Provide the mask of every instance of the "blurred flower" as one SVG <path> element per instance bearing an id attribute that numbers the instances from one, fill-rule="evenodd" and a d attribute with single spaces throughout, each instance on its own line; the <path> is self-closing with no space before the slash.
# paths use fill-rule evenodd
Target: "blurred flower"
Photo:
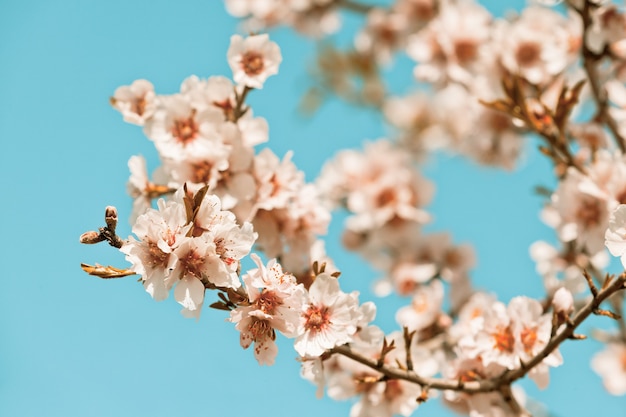
<path id="1" fill-rule="evenodd" d="M 269 35 L 265 34 L 250 36 L 244 39 L 239 35 L 232 35 L 231 42 L 227 55 L 229 64 L 233 72 L 233 79 L 238 83 L 253 88 L 261 89 L 266 79 L 270 76 L 278 73 L 278 67 L 282 60 L 280 49 L 277 44 L 269 40 Z"/>

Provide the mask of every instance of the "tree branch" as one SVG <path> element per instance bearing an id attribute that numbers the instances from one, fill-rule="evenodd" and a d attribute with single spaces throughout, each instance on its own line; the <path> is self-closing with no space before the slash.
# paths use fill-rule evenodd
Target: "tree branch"
<path id="1" fill-rule="evenodd" d="M 366 4 L 359 3 L 352 0 L 336 0 L 335 3 L 338 7 L 354 12 L 359 13 L 366 14 L 373 9 L 377 7 L 377 6 Z"/>
<path id="2" fill-rule="evenodd" d="M 582 45 L 582 51 L 583 65 L 592 91 L 593 97 L 597 107 L 597 115 L 596 117 L 599 121 L 604 122 L 613 135 L 616 143 L 620 149 L 622 153 L 626 153 L 626 141 L 623 136 L 619 133 L 619 128 L 616 121 L 611 116 L 608 111 L 609 104 L 606 92 L 600 82 L 600 78 L 597 70 L 596 63 L 603 57 L 604 53 L 599 55 L 590 50 L 587 46 L 586 41 L 586 36 L 592 23 L 591 14 L 591 4 L 585 0 L 582 11 L 571 5 L 569 6 L 580 15 L 583 24 Z"/>
<path id="3" fill-rule="evenodd" d="M 419 376 L 416 372 L 387 366 L 351 350 L 348 345 L 338 346 L 329 350 L 329 354 L 340 354 L 354 360 L 379 372 L 388 378 L 403 380 L 434 389 L 458 391 L 469 393 L 476 393 L 497 391 L 523 377 L 532 369 L 558 348 L 563 341 L 574 336 L 574 331 L 580 324 L 597 310 L 601 303 L 612 295 L 625 288 L 626 274 L 625 272 L 606 285 L 583 307 L 576 313 L 569 323 L 551 339 L 543 349 L 521 367 L 506 372 L 499 376 L 481 380 L 465 382 L 458 380 L 454 380 L 439 378 L 427 378 Z"/>

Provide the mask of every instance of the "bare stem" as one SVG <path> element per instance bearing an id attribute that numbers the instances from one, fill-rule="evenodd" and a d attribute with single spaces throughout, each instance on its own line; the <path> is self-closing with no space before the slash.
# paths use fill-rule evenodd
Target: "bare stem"
<path id="1" fill-rule="evenodd" d="M 235 89 L 236 103 L 234 113 L 234 122 L 236 122 L 248 111 L 248 107 L 244 107 L 245 100 L 248 94 L 254 88 L 245 86 L 240 96 Z"/>

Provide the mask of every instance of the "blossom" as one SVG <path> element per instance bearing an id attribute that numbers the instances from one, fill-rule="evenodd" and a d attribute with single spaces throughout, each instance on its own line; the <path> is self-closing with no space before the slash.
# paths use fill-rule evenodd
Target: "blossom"
<path id="1" fill-rule="evenodd" d="M 614 256 L 620 256 L 623 267 L 626 268 L 626 205 L 622 204 L 612 213 L 609 222 L 609 226 L 605 234 L 605 244 L 609 251 Z"/>
<path id="2" fill-rule="evenodd" d="M 411 331 L 416 330 L 420 331 L 433 324 L 437 319 L 441 313 L 444 292 L 443 285 L 440 281 L 434 281 L 428 285 L 420 286 L 414 295 L 410 306 L 403 307 L 398 310 L 396 316 L 396 320 L 402 327 L 406 327 Z"/>
<path id="3" fill-rule="evenodd" d="M 544 285 L 549 295 L 561 288 L 565 288 L 575 294 L 588 290 L 588 286 L 581 272 L 581 268 L 594 268 L 599 270 L 604 268 L 608 265 L 609 257 L 606 251 L 602 250 L 591 256 L 573 252 L 568 248 L 561 251 L 544 241 L 537 241 L 532 244 L 529 249 L 531 258 L 536 262 L 536 271 L 543 277 Z"/>
<path id="4" fill-rule="evenodd" d="M 406 221 L 424 224 L 431 218 L 422 207 L 430 202 L 434 193 L 434 186 L 419 174 L 412 165 L 410 156 L 387 140 L 380 140 L 366 145 L 363 152 L 351 151 L 340 152 L 333 160 L 325 165 L 318 181 L 319 189 L 331 206 L 341 203 L 353 214 L 347 221 L 347 228 L 358 233 L 365 233 L 379 228 L 388 223 Z"/>
<path id="5" fill-rule="evenodd" d="M 538 301 L 525 297 L 514 297 L 507 306 L 500 302 L 495 302 L 470 322 L 470 330 L 459 342 L 460 353 L 462 357 L 475 358 L 480 358 L 485 367 L 495 364 L 507 369 L 515 369 L 522 363 L 526 363 L 538 354 L 548 343 L 551 337 L 552 319 L 550 314 L 543 314 L 542 306 Z M 562 364 L 562 359 L 558 350 L 553 350 L 538 364 L 529 371 L 529 377 L 535 381 L 539 388 L 545 388 L 549 380 L 548 367 L 555 367 Z"/>
<path id="6" fill-rule="evenodd" d="M 419 80 L 425 80 L 439 84 L 449 80 L 468 85 L 472 82 L 472 77 L 477 75 L 493 54 L 493 48 L 490 42 L 492 28 L 491 21 L 491 16 L 488 11 L 481 6 L 472 2 L 459 2 L 453 6 L 444 2 L 437 17 L 429 22 L 428 27 L 408 37 L 407 54 L 418 63 L 414 70 L 414 76 Z"/>
<path id="7" fill-rule="evenodd" d="M 205 287 L 210 284 L 220 287 L 236 289 L 241 285 L 237 273 L 242 258 L 248 254 L 256 238 L 251 223 L 244 223 L 241 227 L 237 223 L 233 213 L 221 209 L 219 198 L 215 195 L 205 194 L 201 200 L 196 198 L 193 219 L 187 217 L 187 207 L 185 201 L 185 188 L 178 190 L 170 201 L 166 202 L 162 199 L 157 202 L 158 209 L 150 209 L 138 218 L 133 228 L 133 232 L 139 240 L 132 238 L 120 249 L 132 264 L 131 269 L 141 275 L 147 291 L 158 301 L 167 297 L 169 291 L 176 285 L 174 293 L 175 298 L 183 307 L 182 314 L 188 317 L 199 317 L 204 298 Z"/>
<path id="8" fill-rule="evenodd" d="M 239 35 L 232 35 L 231 42 L 227 55 L 229 64 L 233 72 L 233 77 L 235 81 L 248 87 L 261 89 L 266 79 L 270 76 L 278 73 L 278 67 L 282 60 L 280 49 L 277 44 L 269 40 L 269 35 L 265 34 L 249 36 L 245 39 Z"/>
<path id="9" fill-rule="evenodd" d="M 513 22 L 499 21 L 494 30 L 494 36 L 502 65 L 511 73 L 521 76 L 533 84 L 545 85 L 552 81 L 554 77 L 563 72 L 573 59 L 572 53 L 577 50 L 573 46 L 579 44 L 580 35 L 572 30 L 565 18 L 556 12 L 536 6 L 526 8 L 518 19 Z"/>
<path id="10" fill-rule="evenodd" d="M 561 286 L 554 294 L 552 301 L 552 305 L 556 314 L 560 317 L 567 318 L 574 310 L 574 300 L 572 294 L 565 288 Z"/>
<path id="11" fill-rule="evenodd" d="M 604 385 L 608 392 L 614 395 L 621 395 L 626 394 L 626 345 L 619 343 L 609 343 L 604 350 L 598 353 L 592 358 L 591 365 L 592 369 L 601 376 Z"/>
<path id="12" fill-rule="evenodd" d="M 208 107 L 201 110 L 193 106 L 189 96 L 180 93 L 162 98 L 153 118 L 149 119 L 144 128 L 145 133 L 154 143 L 161 157 L 182 160 L 189 158 L 210 157 L 211 155 L 227 153 L 218 128 L 224 120 L 222 111 L 214 107 Z"/>
<path id="13" fill-rule="evenodd" d="M 351 341 L 354 334 L 357 330 L 356 322 L 360 319 L 361 312 L 358 308 L 358 292 L 347 294 L 340 290 L 338 280 L 327 274 L 319 274 L 308 291 L 308 299 L 305 303 L 301 312 L 297 338 L 294 345 L 297 352 L 302 356 L 319 356 L 326 350 Z"/>
<path id="14" fill-rule="evenodd" d="M 254 342 L 254 356 L 260 364 L 272 365 L 278 350 L 275 343 L 275 329 L 288 337 L 294 337 L 298 327 L 304 294 L 304 286 L 297 284 L 295 276 L 283 272 L 280 264 L 274 259 L 269 261 L 266 267 L 254 253 L 251 257 L 258 267 L 249 271 L 242 277 L 250 304 L 238 307 L 231 311 L 230 321 L 236 323 L 236 327 L 240 332 L 240 343 L 243 348 L 247 348 Z"/>
<path id="15" fill-rule="evenodd" d="M 542 217 L 545 222 L 556 229 L 560 239 L 565 242 L 575 242 L 586 247 L 590 253 L 594 254 L 603 249 L 603 234 L 607 227 L 609 215 L 609 206 L 612 201 L 606 191 L 595 181 L 589 177 L 583 175 L 570 168 L 567 175 L 551 198 L 551 203 L 542 211 Z"/>
<path id="16" fill-rule="evenodd" d="M 117 110 L 121 112 L 125 121 L 131 123 L 142 126 L 146 121 L 152 117 L 155 111 L 157 99 L 155 94 L 153 84 L 146 80 L 140 79 L 135 81 L 129 86 L 122 86 L 117 88 L 110 100 L 112 106 Z"/>
<path id="17" fill-rule="evenodd" d="M 391 379 L 381 380 L 381 374 L 370 368 L 344 357 L 331 357 L 331 359 L 323 362 L 323 371 L 328 387 L 328 394 L 331 398 L 340 400 L 358 396 L 358 400 L 350 411 L 350 417 L 390 417 L 395 415 L 410 416 L 419 404 L 416 400 L 423 391 L 419 385 L 397 379 Z M 437 360 L 429 350 L 419 347 L 414 340 L 410 347 L 415 372 L 421 376 L 428 377 L 437 373 L 439 368 Z M 394 332 L 384 337 L 388 343 L 393 341 L 395 348 L 384 359 L 385 366 L 394 367 L 406 360 L 406 350 L 404 341 L 400 332 Z M 359 340 L 351 344 L 351 348 L 366 357 L 378 360 L 383 341 L 383 333 L 378 338 L 371 340 Z M 310 373 L 309 377 L 316 377 L 315 373 Z"/>
<path id="18" fill-rule="evenodd" d="M 133 227 L 133 232 L 140 240 L 131 239 L 119 250 L 126 254 L 126 258 L 132 265 L 130 269 L 141 275 L 144 286 L 147 292 L 157 301 L 165 299 L 178 278 L 171 273 L 176 267 L 178 263 L 178 257 L 174 250 L 189 238 L 185 235 L 189 229 L 186 220 L 184 207 L 175 201 L 167 202 L 161 199 L 157 203 L 158 209 L 150 209 L 138 218 Z"/>

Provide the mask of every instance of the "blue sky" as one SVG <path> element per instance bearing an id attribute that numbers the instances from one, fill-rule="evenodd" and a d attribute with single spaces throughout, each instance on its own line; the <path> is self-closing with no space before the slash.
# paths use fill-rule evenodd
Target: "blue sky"
<path id="1" fill-rule="evenodd" d="M 107 102 L 115 88 L 139 78 L 151 79 L 159 93 L 173 93 L 186 76 L 231 75 L 225 57 L 231 35 L 237 31 L 237 21 L 227 15 L 221 2 L 213 0 L 154 1 L 5 0 L 0 4 L 0 166 L 3 195 L 0 216 L 3 237 L 4 283 L 0 296 L 0 416 L 165 416 L 198 415 L 347 416 L 351 404 L 315 399 L 314 387 L 299 377 L 299 366 L 289 342 L 281 343 L 276 366 L 259 368 L 251 352 L 242 350 L 235 330 L 223 312 L 207 309 L 198 322 L 182 318 L 173 299 L 156 304 L 133 278 L 106 282 L 82 273 L 80 262 L 125 265 L 123 256 L 110 247 L 78 245 L 78 235 L 102 224 L 105 205 L 116 205 L 120 213 L 120 235 L 129 235 L 130 227 L 125 220 L 132 204 L 125 192 L 128 157 L 142 153 L 154 168 L 157 154 L 138 128 L 125 124 Z M 535 184 L 551 184 L 550 166 L 529 147 L 520 169 L 512 173 L 483 169 L 460 159 L 441 156 L 426 163 L 424 174 L 438 183 L 436 197 L 430 209 L 436 218 L 432 230 L 451 230 L 456 242 L 473 242 L 480 262 L 473 275 L 478 286 L 494 290 L 504 301 L 516 295 L 540 296 L 541 286 L 528 255 L 528 247 L 535 239 L 553 239 L 552 232 L 538 221 L 539 198 L 531 193 Z M 325 160 L 340 148 L 357 147 L 366 139 L 376 139 L 389 133 L 376 114 L 331 101 L 309 120 L 295 111 L 307 84 L 307 66 L 314 58 L 316 44 L 285 29 L 271 35 L 281 46 L 284 59 L 280 72 L 249 98 L 256 114 L 266 117 L 270 126 L 270 146 L 279 156 L 293 148 L 295 161 L 312 181 Z M 558 416 L 588 415 L 598 410 L 597 398 L 604 412 L 622 415 L 626 400 L 606 395 L 588 365 L 590 355 L 599 348 L 594 342 L 577 342 L 564 347 L 565 366 L 552 372 L 553 384 L 544 394 L 530 388 L 530 394 L 550 403 Z M 342 252 L 337 243 L 340 223 L 335 223 L 327 244 L 343 272 L 342 285 L 346 290 L 362 289 L 361 300 L 374 299 L 368 287 L 377 274 L 365 268 L 356 256 Z M 389 331 L 393 328 L 394 298 L 382 301 L 378 322 Z M 433 401 L 423 406 L 418 415 L 452 415 Z M 409 66 L 393 87 L 402 92 L 411 81 Z M 505 6 L 494 2 L 498 14 Z"/>

